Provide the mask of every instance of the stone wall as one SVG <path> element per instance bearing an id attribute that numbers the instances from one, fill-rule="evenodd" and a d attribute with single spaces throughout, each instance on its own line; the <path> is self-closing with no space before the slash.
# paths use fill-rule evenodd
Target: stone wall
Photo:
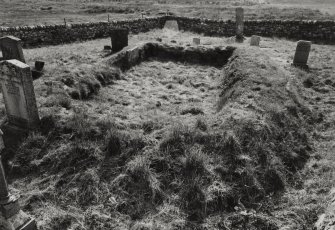
<path id="1" fill-rule="evenodd" d="M 123 20 L 107 22 L 89 23 L 61 25 L 43 25 L 35 26 L 13 27 L 0 27 L 0 37 L 11 35 L 20 38 L 23 42 L 23 47 L 32 47 L 42 45 L 54 45 L 92 39 L 108 37 L 110 29 L 121 28 L 128 28 L 130 32 L 135 33 L 146 32 L 152 29 L 164 27 L 165 17 L 154 17 L 156 18 L 151 18 L 131 20 Z"/>
<path id="2" fill-rule="evenodd" d="M 246 36 L 257 35 L 267 37 L 276 37 L 297 40 L 309 40 L 316 43 L 335 44 L 335 21 L 303 21 L 281 20 L 257 20 L 255 21 L 245 21 L 244 26 L 244 33 Z M 178 20 L 179 29 L 186 31 L 189 31 L 197 33 L 202 33 L 209 36 L 222 36 L 229 37 L 235 35 L 235 21 L 225 21 L 205 19 L 181 17 L 172 16 L 168 16 L 168 20 Z"/>
<path id="3" fill-rule="evenodd" d="M 224 66 L 232 55 L 236 48 L 231 46 L 223 47 L 213 47 L 209 48 L 200 46 L 192 47 L 187 47 L 163 44 L 161 43 L 145 43 L 145 44 L 129 49 L 125 50 L 114 55 L 107 61 L 107 65 L 111 66 L 115 66 L 119 68 L 123 71 L 127 70 L 133 66 L 151 58 L 158 60 L 167 61 L 172 61 L 184 63 L 188 63 L 202 65 L 207 65 L 211 66 L 220 67 Z"/>
<path id="4" fill-rule="evenodd" d="M 132 20 L 123 20 L 107 22 L 89 23 L 66 25 L 31 26 L 17 27 L 0 27 L 0 37 L 10 35 L 20 38 L 23 42 L 24 47 L 32 47 L 42 45 L 54 45 L 92 39 L 108 37 L 110 29 L 125 27 L 129 29 L 131 33 L 137 33 L 149 31 L 149 30 L 163 27 L 166 20 L 177 20 L 179 25 L 180 30 L 191 31 L 197 33 L 202 33 L 209 36 L 223 36 L 227 37 L 235 35 L 235 22 L 195 18 L 180 17 L 174 16 L 164 16 L 162 17 L 156 17 Z M 335 44 L 335 21 L 316 21 L 262 20 L 256 21 L 245 21 L 244 27 L 244 32 L 246 36 L 256 35 L 268 37 L 279 37 L 296 40 L 309 40 L 318 43 Z"/>

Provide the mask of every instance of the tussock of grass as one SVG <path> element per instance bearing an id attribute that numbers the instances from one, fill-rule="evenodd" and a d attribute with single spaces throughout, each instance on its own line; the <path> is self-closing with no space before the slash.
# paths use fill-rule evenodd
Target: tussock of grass
<path id="1" fill-rule="evenodd" d="M 146 157 L 142 156 L 137 156 L 131 161 L 126 165 L 126 169 L 125 174 L 120 174 L 112 183 L 117 190 L 121 189 L 127 192 L 124 196 L 125 201 L 122 205 L 118 206 L 118 211 L 125 213 L 129 215 L 134 219 L 138 219 L 143 217 L 146 212 L 154 210 L 155 205 L 162 203 L 163 195 L 162 191 L 160 188 L 160 183 L 155 172 L 154 173 L 150 167 L 150 163 Z"/>
<path id="2" fill-rule="evenodd" d="M 69 95 L 68 95 L 64 93 L 61 93 L 57 94 L 53 94 L 47 98 L 47 100 L 45 104 L 46 107 L 56 107 L 54 106 L 62 107 L 68 110 L 69 109 L 71 108 L 71 103 L 72 103 L 70 98 Z"/>
<path id="3" fill-rule="evenodd" d="M 201 108 L 187 108 L 189 109 L 185 109 L 181 111 L 181 115 L 190 114 L 195 115 L 204 114 L 204 113 Z"/>

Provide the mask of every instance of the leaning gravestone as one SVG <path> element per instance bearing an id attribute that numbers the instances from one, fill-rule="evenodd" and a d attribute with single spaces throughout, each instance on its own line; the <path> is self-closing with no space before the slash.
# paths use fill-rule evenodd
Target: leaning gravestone
<path id="1" fill-rule="evenodd" d="M 22 49 L 22 41 L 18 38 L 11 36 L 8 36 L 0 38 L 0 48 L 2 51 L 3 60 L 8 60 L 15 59 L 25 63 L 25 61 Z"/>
<path id="2" fill-rule="evenodd" d="M 168 20 L 165 22 L 164 29 L 168 29 L 172 30 L 179 31 L 179 29 L 178 22 L 175 20 Z"/>
<path id="3" fill-rule="evenodd" d="M 308 67 L 307 63 L 312 43 L 309 41 L 299 40 L 301 41 L 298 41 L 294 58 L 293 63 L 294 66 L 302 67 L 303 68 L 308 68 Z"/>
<path id="4" fill-rule="evenodd" d="M 193 42 L 195 45 L 199 45 L 200 43 L 200 38 L 193 38 Z"/>
<path id="5" fill-rule="evenodd" d="M 112 52 L 117 52 L 121 50 L 125 47 L 128 46 L 128 35 L 129 33 L 127 29 L 115 29 L 111 30 L 111 35 L 110 33 L 111 38 L 112 48 Z"/>
<path id="6" fill-rule="evenodd" d="M 244 9 L 240 7 L 238 8 L 236 8 L 236 41 L 239 42 L 243 42 L 244 38 L 244 34 L 243 36 L 244 30 Z"/>
<path id="7" fill-rule="evenodd" d="M 37 126 L 39 122 L 39 118 L 34 90 L 32 77 L 30 67 L 24 63 L 17 60 L 7 60 L 0 62 L 0 81 L 1 87 L 3 94 L 7 116 L 8 117 L 9 125 L 13 125 L 17 127 L 24 128 L 32 128 Z"/>
<path id="8" fill-rule="evenodd" d="M 253 35 L 250 40 L 250 45 L 253 46 L 259 46 L 260 42 L 260 38 L 261 40 L 260 36 Z"/>

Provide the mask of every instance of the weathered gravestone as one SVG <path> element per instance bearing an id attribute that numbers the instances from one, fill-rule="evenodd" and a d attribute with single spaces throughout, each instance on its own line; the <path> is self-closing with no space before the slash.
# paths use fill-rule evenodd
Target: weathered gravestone
<path id="1" fill-rule="evenodd" d="M 200 43 L 200 38 L 193 38 L 193 42 L 195 45 L 199 45 Z"/>
<path id="2" fill-rule="evenodd" d="M 113 29 L 110 34 L 111 38 L 112 48 L 112 52 L 117 52 L 121 50 L 125 47 L 128 46 L 128 35 L 129 33 L 127 29 Z"/>
<path id="3" fill-rule="evenodd" d="M 8 36 L 0 38 L 0 48 L 2 51 L 3 60 L 8 60 L 15 59 L 25 63 L 25 61 L 22 48 L 22 41 L 18 38 L 11 36 Z"/>
<path id="4" fill-rule="evenodd" d="M 37 126 L 39 122 L 39 118 L 34 90 L 32 77 L 30 67 L 24 63 L 17 60 L 7 60 L 0 62 L 0 81 L 1 87 L 3 94 L 7 116 L 8 117 L 9 125 L 13 125 L 17 127 L 24 128 L 32 128 Z"/>
<path id="5" fill-rule="evenodd" d="M 3 133 L 1 129 L 0 132 L 0 154 L 1 152 L 5 147 L 3 139 L 2 135 L 3 137 Z"/>
<path id="6" fill-rule="evenodd" d="M 244 34 L 243 36 L 244 30 L 244 9 L 240 7 L 238 8 L 236 8 L 236 41 L 239 42 L 243 42 L 244 38 Z"/>
<path id="7" fill-rule="evenodd" d="M 309 41 L 299 40 L 301 41 L 298 41 L 294 58 L 293 63 L 294 66 L 302 67 L 303 68 L 308 68 L 308 67 L 307 63 L 312 43 Z"/>
<path id="8" fill-rule="evenodd" d="M 260 37 L 260 36 L 253 35 L 250 40 L 250 45 L 253 46 L 259 46 L 261 38 Z"/>
<path id="9" fill-rule="evenodd" d="M 165 22 L 164 29 L 167 29 L 179 31 L 179 29 L 178 22 L 175 20 L 168 20 Z"/>

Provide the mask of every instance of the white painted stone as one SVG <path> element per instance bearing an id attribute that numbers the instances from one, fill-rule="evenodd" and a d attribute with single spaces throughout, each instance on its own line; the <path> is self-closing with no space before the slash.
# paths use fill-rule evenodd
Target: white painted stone
<path id="1" fill-rule="evenodd" d="M 250 40 L 250 45 L 253 46 L 259 46 L 261 38 L 260 37 L 260 36 L 253 35 Z"/>
<path id="2" fill-rule="evenodd" d="M 200 45 L 200 38 L 193 38 L 193 44 L 198 45 Z"/>
<path id="3" fill-rule="evenodd" d="M 167 29 L 179 31 L 179 29 L 178 22 L 175 20 L 168 20 L 165 22 L 164 29 Z"/>

